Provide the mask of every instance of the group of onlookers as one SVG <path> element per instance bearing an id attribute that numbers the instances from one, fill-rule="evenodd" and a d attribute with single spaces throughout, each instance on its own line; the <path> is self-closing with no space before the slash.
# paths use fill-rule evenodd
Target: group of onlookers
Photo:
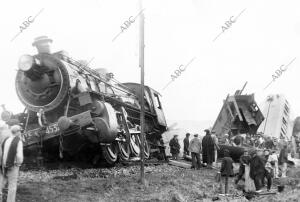
<path id="1" fill-rule="evenodd" d="M 218 140 L 214 132 L 210 132 L 210 131 L 211 130 L 207 129 L 203 131 L 207 134 L 203 137 L 202 141 L 198 136 L 198 134 L 194 134 L 194 136 L 190 141 L 190 133 L 187 133 L 186 136 L 183 141 L 184 149 L 183 147 L 183 152 L 184 156 L 189 155 L 191 152 L 192 162 L 192 168 L 197 169 L 198 169 L 203 166 L 207 166 L 208 168 L 212 168 L 212 164 L 217 160 L 216 155 L 217 157 L 218 144 Z M 170 151 L 174 160 L 177 160 L 180 152 L 180 146 L 178 138 L 178 135 L 174 135 L 174 136 L 169 143 L 170 149 Z M 201 160 L 201 152 L 202 154 L 202 163 Z"/>
<path id="2" fill-rule="evenodd" d="M 243 154 L 240 158 L 240 165 L 239 172 L 235 181 L 236 185 L 244 176 L 246 190 L 256 189 L 256 191 L 260 191 L 265 184 L 265 178 L 267 181 L 267 190 L 270 190 L 272 183 L 272 178 L 279 178 L 279 166 L 281 171 L 281 177 L 286 177 L 288 157 L 287 145 L 284 144 L 278 157 L 275 150 L 266 149 L 265 151 L 258 149 L 245 149 Z M 192 160 L 192 168 L 197 169 L 203 166 L 210 168 L 212 168 L 212 163 L 217 161 L 217 150 L 219 150 L 218 140 L 214 133 L 207 129 L 205 129 L 206 134 L 201 141 L 196 133 L 190 141 L 190 135 L 188 132 L 183 141 L 184 148 L 183 149 L 183 153 L 184 157 L 191 154 Z M 234 176 L 233 169 L 233 161 L 228 150 L 223 150 L 224 157 L 223 157 L 220 171 L 220 175 L 225 184 L 225 193 L 228 193 L 228 178 Z M 174 135 L 173 139 L 169 142 L 170 149 L 173 159 L 177 159 L 181 148 L 178 139 L 178 135 Z M 201 153 L 202 155 L 202 163 L 201 160 Z M 241 141 L 237 141 L 238 144 Z"/>
<path id="3" fill-rule="evenodd" d="M 272 178 L 279 178 L 279 166 L 281 171 L 281 178 L 287 177 L 286 176 L 288 157 L 287 145 L 284 145 L 280 152 L 279 157 L 274 149 L 273 151 L 267 150 L 263 151 L 259 150 L 252 150 L 248 151 L 246 148 L 243 155 L 240 158 L 240 166 L 239 173 L 235 181 L 236 184 L 241 180 L 245 173 L 246 168 L 250 170 L 249 174 L 251 181 L 253 179 L 256 191 L 261 191 L 261 190 L 265 183 L 265 178 L 267 181 L 267 190 L 270 190 L 272 183 Z M 248 181 L 246 179 L 245 182 L 246 186 L 250 186 Z M 247 178 L 245 175 L 245 179 Z"/>

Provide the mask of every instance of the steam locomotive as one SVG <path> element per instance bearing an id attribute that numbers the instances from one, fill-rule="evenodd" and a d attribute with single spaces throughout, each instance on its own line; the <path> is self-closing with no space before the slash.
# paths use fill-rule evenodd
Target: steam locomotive
<path id="1" fill-rule="evenodd" d="M 86 160 L 95 163 L 104 160 L 109 164 L 113 164 L 118 160 L 127 160 L 131 157 L 138 157 L 140 153 L 141 138 L 140 125 L 140 100 L 144 98 L 145 106 L 145 148 L 144 155 L 147 159 L 152 151 L 161 151 L 162 141 L 162 133 L 168 130 L 160 98 L 160 93 L 145 85 L 144 95 L 141 99 L 141 85 L 136 83 L 121 83 L 114 79 L 113 74 L 108 72 L 104 69 L 91 69 L 86 62 L 74 60 L 64 51 L 51 53 L 50 48 L 51 39 L 45 36 L 35 38 L 33 45 L 38 49 L 37 55 L 24 55 L 20 57 L 18 64 L 18 70 L 15 83 L 17 95 L 26 108 L 23 113 L 14 115 L 5 109 L 0 116 L 10 125 L 18 123 L 23 126 L 24 130 L 22 134 L 25 156 L 35 156 L 39 159 L 47 160 L 68 159 Z"/>

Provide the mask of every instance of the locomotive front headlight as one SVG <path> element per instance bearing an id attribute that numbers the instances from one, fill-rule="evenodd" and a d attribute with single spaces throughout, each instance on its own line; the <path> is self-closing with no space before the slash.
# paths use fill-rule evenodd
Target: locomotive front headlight
<path id="1" fill-rule="evenodd" d="M 34 64 L 34 57 L 29 55 L 22 55 L 19 60 L 18 63 L 18 68 L 22 71 L 27 71 L 31 69 L 31 68 Z"/>

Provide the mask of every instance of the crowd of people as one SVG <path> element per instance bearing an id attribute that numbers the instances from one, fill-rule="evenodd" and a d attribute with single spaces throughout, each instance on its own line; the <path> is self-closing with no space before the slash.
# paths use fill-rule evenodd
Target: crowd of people
<path id="1" fill-rule="evenodd" d="M 245 177 L 245 184 L 247 189 L 251 191 L 251 180 L 253 180 L 254 185 L 257 192 L 261 191 L 265 184 L 265 178 L 267 181 L 267 190 L 270 190 L 272 185 L 272 179 L 282 177 L 280 178 L 285 178 L 287 169 L 288 157 L 288 151 L 286 143 L 282 148 L 280 152 L 279 157 L 275 150 L 271 150 L 271 151 L 267 149 L 263 150 L 252 150 L 248 151 L 247 149 L 244 150 L 244 154 L 240 157 L 240 166 L 238 175 L 235 181 L 236 184 L 241 180 L 244 175 Z M 250 178 L 246 176 L 245 170 L 249 170 L 249 174 Z M 279 172 L 279 167 L 280 169 L 281 172 Z"/>
<path id="2" fill-rule="evenodd" d="M 288 147 L 286 143 L 281 145 L 279 156 L 274 149 L 273 151 L 274 145 L 267 140 L 263 151 L 260 147 L 248 147 L 244 148 L 244 153 L 240 158 L 240 162 L 239 171 L 235 179 L 235 184 L 238 184 L 241 180 L 245 180 L 245 191 L 254 191 L 261 192 L 263 187 L 265 186 L 265 180 L 267 183 L 267 190 L 271 189 L 273 178 L 286 177 L 288 158 Z M 206 129 L 205 134 L 201 141 L 196 133 L 190 141 L 190 135 L 188 132 L 183 141 L 183 153 L 184 157 L 190 155 L 192 159 L 192 169 L 199 169 L 202 167 L 212 168 L 212 166 L 217 160 L 217 152 L 219 149 L 218 139 L 213 131 Z M 233 161 L 228 150 L 226 148 L 223 152 L 223 156 L 219 176 L 220 174 L 220 179 L 225 185 L 225 193 L 228 193 L 228 178 L 234 177 L 233 166 Z M 174 135 L 173 139 L 169 142 L 170 149 L 173 159 L 177 160 L 181 148 L 178 139 L 178 135 Z M 236 138 L 238 140 L 233 140 L 233 145 L 241 145 L 243 141 L 242 139 Z"/>
<path id="3" fill-rule="evenodd" d="M 186 136 L 183 141 L 184 149 L 183 147 L 183 152 L 184 156 L 191 154 L 192 160 L 192 168 L 195 169 L 200 169 L 200 167 L 205 167 L 212 168 L 213 163 L 215 163 L 217 159 L 217 151 L 219 148 L 218 144 L 218 140 L 216 136 L 214 131 L 210 132 L 210 131 L 211 130 L 207 129 L 203 131 L 206 133 L 202 140 L 199 139 L 198 134 L 194 134 L 194 136 L 190 141 L 190 133 L 187 133 Z M 170 149 L 170 153 L 172 154 L 172 158 L 177 161 L 180 151 L 181 147 L 179 143 L 178 136 L 179 135 L 174 135 L 174 136 L 169 143 Z M 201 152 L 202 154 L 202 161 L 201 158 Z"/>
<path id="4" fill-rule="evenodd" d="M 23 161 L 23 144 L 21 136 L 21 132 L 22 128 L 18 125 L 16 125 L 9 127 L 6 125 L 2 125 L 4 126 L 0 126 L 0 201 L 4 200 L 3 199 L 2 192 L 7 183 L 8 187 L 7 202 L 14 202 L 16 197 L 17 184 L 19 173 L 19 169 Z"/>

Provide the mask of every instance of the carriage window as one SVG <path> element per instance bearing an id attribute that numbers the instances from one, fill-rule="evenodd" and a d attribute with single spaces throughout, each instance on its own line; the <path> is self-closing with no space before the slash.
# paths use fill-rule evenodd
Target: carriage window
<path id="1" fill-rule="evenodd" d="M 285 118 L 283 117 L 282 116 L 282 121 L 284 125 L 287 125 L 287 122 Z"/>
<path id="2" fill-rule="evenodd" d="M 154 92 L 154 97 L 155 97 L 154 101 L 157 107 L 157 108 L 161 109 L 162 108 L 161 105 L 158 94 L 155 94 Z"/>
<path id="3" fill-rule="evenodd" d="M 281 131 L 285 136 L 286 132 L 284 128 L 281 128 Z"/>

